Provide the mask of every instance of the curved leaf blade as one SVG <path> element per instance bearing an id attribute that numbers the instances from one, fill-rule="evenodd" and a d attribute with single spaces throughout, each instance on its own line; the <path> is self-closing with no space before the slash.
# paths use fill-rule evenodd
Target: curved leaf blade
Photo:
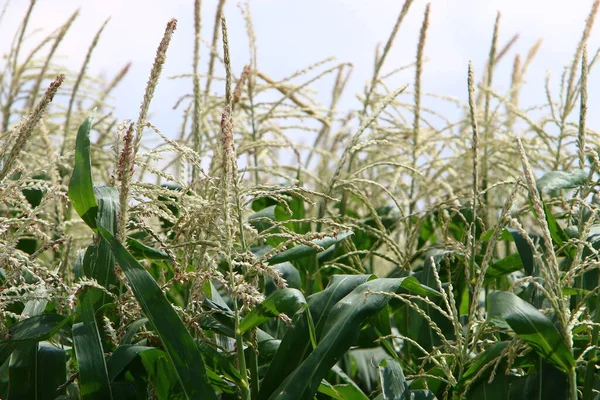
<path id="1" fill-rule="evenodd" d="M 153 347 L 132 345 L 126 344 L 124 345 L 120 345 L 113 353 L 108 360 L 106 364 L 108 372 L 108 377 L 111 382 L 128 366 L 130 362 L 136 358 L 140 352 L 154 349 Z"/>
<path id="2" fill-rule="evenodd" d="M 81 309 L 82 321 L 73 325 L 73 345 L 78 363 L 79 367 L 79 387 L 81 398 L 85 400 L 106 399 L 113 399 L 109 380 L 99 331 L 95 318 L 94 304 L 99 290 L 95 288 L 85 287 L 79 296 L 79 306 Z"/>
<path id="3" fill-rule="evenodd" d="M 485 280 L 491 280 L 496 279 L 510 274 L 523 268 L 522 257 L 517 253 L 513 253 L 490 265 L 486 272 Z"/>
<path id="4" fill-rule="evenodd" d="M 10 357 L 9 368 L 9 385 L 8 398 L 25 399 L 36 398 L 36 371 L 38 343 L 27 343 L 17 346 Z"/>
<path id="5" fill-rule="evenodd" d="M 396 360 L 389 359 L 381 362 L 378 369 L 381 387 L 384 400 L 401 399 L 409 399 L 410 397 L 409 389 L 402 369 L 400 365 Z"/>
<path id="6" fill-rule="evenodd" d="M 427 295 L 436 296 L 441 296 L 440 292 L 428 286 L 422 284 L 413 276 L 409 276 L 401 279 L 401 287 L 414 293 L 423 296 L 429 296 Z"/>
<path id="7" fill-rule="evenodd" d="M 275 255 L 268 260 L 268 264 L 273 265 L 278 264 L 283 262 L 296 260 L 319 252 L 319 250 L 313 247 L 306 245 L 298 245 L 280 253 Z M 349 231 L 339 232 L 335 237 L 328 237 L 311 241 L 315 245 L 320 247 L 326 249 L 336 244 L 353 235 L 353 232 Z"/>
<path id="8" fill-rule="evenodd" d="M 107 362 L 107 366 L 111 382 L 128 367 L 131 362 L 138 357 L 144 367 L 146 375 L 146 379 L 150 382 L 158 399 L 183 399 L 184 395 L 181 386 L 169 360 L 166 354 L 161 350 L 153 347 L 130 345 L 121 345 L 114 352 Z"/>
<path id="9" fill-rule="evenodd" d="M 375 292 L 394 293 L 402 288 L 409 289 L 415 284 L 408 279 L 406 286 L 402 284 L 407 278 L 383 278 L 366 282 L 357 287 L 334 306 L 329 314 L 321 335 L 321 339 L 317 347 L 306 358 L 281 384 L 271 395 L 268 399 L 305 399 L 314 396 L 322 380 L 331 368 L 357 340 L 363 327 L 367 320 L 375 315 L 389 303 L 390 296 Z"/>
<path id="10" fill-rule="evenodd" d="M 48 339 L 61 330 L 71 319 L 70 316 L 66 318 L 57 314 L 43 314 L 28 318 L 17 323 L 9 328 L 8 333 L 9 339 L 0 340 L 0 365 L 4 364 L 11 354 L 21 343 L 36 342 Z"/>
<path id="11" fill-rule="evenodd" d="M 588 173 L 580 169 L 575 169 L 571 172 L 557 171 L 552 171 L 547 173 L 536 181 L 537 190 L 543 193 L 548 193 L 553 196 L 557 194 L 560 190 L 571 189 L 584 185 L 588 178 Z"/>
<path id="12" fill-rule="evenodd" d="M 522 236 L 520 232 L 515 229 L 511 228 L 507 230 L 512 236 L 514 241 L 517 248 L 518 253 L 521 259 L 524 269 L 528 275 L 532 275 L 534 268 L 534 259 L 533 250 L 530 246 L 529 242 Z M 529 234 L 529 238 L 535 243 L 538 239 L 537 235 Z"/>
<path id="13" fill-rule="evenodd" d="M 293 328 L 288 329 L 275 354 L 263 379 L 259 393 L 259 399 L 263 400 L 268 398 L 282 382 L 286 378 L 297 368 L 312 350 L 309 328 L 305 314 L 297 314 L 293 321 Z M 322 329 L 332 308 L 340 300 L 361 284 L 373 278 L 373 275 L 334 275 L 325 289 L 308 297 L 309 311 L 313 318 L 317 337 Z"/>
<path id="14" fill-rule="evenodd" d="M 491 322 L 501 326 L 508 324 L 513 331 L 547 361 L 553 364 L 563 372 L 568 373 L 574 368 L 575 363 L 573 355 L 569 350 L 564 339 L 552 321 L 531 305 L 512 293 L 499 291 L 490 293 L 488 297 L 488 311 Z"/>
<path id="15" fill-rule="evenodd" d="M 74 207 L 77 212 L 90 228 L 96 230 L 96 218 L 98 210 L 98 205 L 94 193 L 91 169 L 90 140 L 89 135 L 93 121 L 93 117 L 88 117 L 80 126 L 76 137 L 74 170 L 69 184 L 68 195 Z"/>
<path id="16" fill-rule="evenodd" d="M 283 313 L 289 316 L 292 316 L 307 306 L 306 300 L 303 295 L 299 290 L 291 288 L 286 288 L 277 291 L 272 294 L 248 313 L 239 324 L 238 330 L 243 333 L 254 327 L 255 327 L 276 317 Z"/>
<path id="17" fill-rule="evenodd" d="M 127 240 L 127 245 L 131 253 L 139 259 L 160 260 L 170 260 L 169 256 L 164 252 L 153 248 L 148 246 L 141 242 L 133 238 L 129 237 Z"/>
<path id="18" fill-rule="evenodd" d="M 99 225 L 98 230 L 101 236 L 108 242 L 115 257 L 127 278 L 135 296 L 146 316 L 151 321 L 157 332 L 169 358 L 185 391 L 189 398 L 216 399 L 215 392 L 209 383 L 207 372 L 203 359 L 190 334 L 154 279 L 144 268 L 123 246 L 111 233 Z"/>
<path id="19" fill-rule="evenodd" d="M 41 342 L 39 346 L 37 357 L 37 400 L 54 400 L 56 397 L 65 393 L 65 389 L 56 390 L 67 381 L 66 358 L 66 354 L 65 350 L 56 347 L 46 342 Z"/>
<path id="20" fill-rule="evenodd" d="M 141 328 L 148 322 L 148 318 L 139 318 L 130 324 L 127 329 L 126 332 L 121 341 L 121 344 L 132 344 L 132 341 L 134 337 Z"/>
<path id="21" fill-rule="evenodd" d="M 104 239 L 100 238 L 97 244 L 90 245 L 86 251 L 82 265 L 83 273 L 87 277 L 95 280 L 109 291 L 118 294 L 120 285 L 114 273 L 115 259 L 109 245 Z M 98 204 L 97 219 L 97 223 L 110 231 L 114 235 L 117 229 L 117 221 L 119 210 L 119 196 L 118 192 L 114 187 L 108 186 L 101 186 L 93 188 Z M 95 310 L 113 300 L 105 293 L 101 293 L 97 301 L 94 305 Z"/>

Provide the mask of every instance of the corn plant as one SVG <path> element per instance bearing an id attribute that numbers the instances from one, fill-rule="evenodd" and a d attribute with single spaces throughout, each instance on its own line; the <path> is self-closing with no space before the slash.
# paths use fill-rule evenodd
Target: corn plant
<path id="1" fill-rule="evenodd" d="M 518 105 L 527 70 L 541 44 L 536 43 L 526 56 L 515 55 L 508 92 L 494 90 L 499 61 L 510 55 L 516 36 L 503 45 L 498 13 L 483 76 L 478 81 L 472 65 L 465 66 L 465 90 L 458 99 L 442 98 L 463 114 L 456 122 L 425 106 L 428 95 L 421 90 L 431 5 L 425 7 L 413 65 L 388 70 L 386 60 L 415 4 L 405 1 L 384 47 L 376 52 L 373 72 L 354 110 L 338 109 L 353 66 L 328 59 L 281 78 L 259 66 L 249 4 L 241 5 L 250 46 L 249 61 L 243 71 L 232 71 L 230 49 L 223 0 L 217 6 L 212 37 L 205 41 L 200 33 L 201 1 L 193 3 L 195 29 L 192 70 L 172 78 L 190 80 L 191 93 L 183 93 L 176 105 L 184 115 L 175 135 L 149 122 L 150 108 L 178 23 L 170 19 L 157 50 L 137 119 L 118 122 L 111 114 L 110 93 L 127 73 L 128 65 L 109 83 L 90 76 L 86 72 L 105 25 L 95 34 L 82 67 L 76 72 L 57 65 L 53 58 L 78 13 L 23 56 L 29 18 L 36 5 L 32 0 L 0 75 L 0 376 L 0 398 L 17 399 L 542 399 L 594 399 L 598 397 L 599 282 L 598 135 L 586 126 L 588 77 L 599 53 L 588 59 L 587 43 L 600 2 L 594 2 L 573 58 L 561 78 L 558 96 L 546 84 L 547 103 L 531 110 Z M 313 86 L 318 82 L 331 82 L 331 101 L 326 108 L 315 100 Z M 408 71 L 415 74 L 397 89 L 388 85 Z M 205 70 L 200 67 L 200 48 L 206 44 L 210 52 Z M 300 133 L 313 144 L 293 140 Z M 57 96 L 69 99 L 62 107 Z"/>

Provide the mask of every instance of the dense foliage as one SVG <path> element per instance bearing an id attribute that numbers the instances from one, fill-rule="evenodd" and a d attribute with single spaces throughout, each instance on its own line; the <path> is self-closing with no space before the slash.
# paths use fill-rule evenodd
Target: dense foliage
<path id="1" fill-rule="evenodd" d="M 464 117 L 455 122 L 426 107 L 421 84 L 430 8 L 427 4 L 414 64 L 386 72 L 385 61 L 413 2 L 406 0 L 386 45 L 376 55 L 374 71 L 354 110 L 337 109 L 352 66 L 327 60 L 277 81 L 258 66 L 249 6 L 242 6 L 250 44 L 250 63 L 237 77 L 231 69 L 228 38 L 222 0 L 218 5 L 211 51 L 205 72 L 199 65 L 201 1 L 194 2 L 196 32 L 192 71 L 177 78 L 191 80 L 192 93 L 182 95 L 183 120 L 179 135 L 164 135 L 148 121 L 148 112 L 177 23 L 169 20 L 155 59 L 137 121 L 116 121 L 109 105 L 110 93 L 127 73 L 127 66 L 111 83 L 87 76 L 86 71 L 104 26 L 98 32 L 78 73 L 61 70 L 52 59 L 78 13 L 24 57 L 22 45 L 36 1 L 32 1 L 0 76 L 0 397 L 15 399 L 551 399 L 595 399 L 600 391 L 600 375 L 597 370 L 600 323 L 600 220 L 598 134 L 586 126 L 588 73 L 599 53 L 588 61 L 586 44 L 600 3 L 594 2 L 572 62 L 564 71 L 558 96 L 547 90 L 547 103 L 529 111 L 518 106 L 526 71 L 540 44 L 523 57 L 515 55 L 509 92 L 499 94 L 493 87 L 499 60 L 509 57 L 515 37 L 502 47 L 499 18 L 495 22 L 485 74 L 479 83 L 468 65 L 463 102 L 445 98 L 449 106 L 459 107 Z M 313 100 L 313 84 L 332 80 L 331 104 L 326 108 Z M 386 82 L 414 71 L 414 83 L 392 90 Z M 51 103 L 57 93 L 70 100 L 65 107 Z M 147 136 L 161 139 L 156 147 L 147 147 Z M 292 140 L 300 134 L 314 143 Z M 52 79 L 44 94 L 39 90 Z"/>

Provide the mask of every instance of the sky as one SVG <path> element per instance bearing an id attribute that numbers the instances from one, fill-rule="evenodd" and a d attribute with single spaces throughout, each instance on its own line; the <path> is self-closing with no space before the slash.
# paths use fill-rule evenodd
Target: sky
<path id="1" fill-rule="evenodd" d="M 500 43 L 506 43 L 515 33 L 521 35 L 510 55 L 499 66 L 497 88 L 507 88 L 514 55 L 519 53 L 523 56 L 538 39 L 543 39 L 543 44 L 526 77 L 528 84 L 522 93 L 522 105 L 538 104 L 544 100 L 544 79 L 548 70 L 552 75 L 551 87 L 557 92 L 561 71 L 571 60 L 593 0 L 433 0 L 425 54 L 428 60 L 423 73 L 423 90 L 467 100 L 466 79 L 468 62 L 472 60 L 480 78 L 489 50 L 496 13 L 501 10 Z M 80 14 L 59 50 L 61 62 L 74 70 L 79 69 L 92 39 L 104 21 L 110 19 L 91 61 L 89 72 L 111 78 L 128 62 L 133 63 L 130 72 L 114 95 L 117 117 L 135 119 L 156 49 L 169 19 L 177 18 L 178 27 L 169 49 L 163 77 L 191 72 L 193 41 L 193 0 L 38 0 L 29 27 L 42 30 L 30 38 L 32 44 L 61 24 L 76 10 L 80 8 Z M 354 95 L 361 91 L 372 73 L 374 52 L 378 43 L 385 43 L 404 1 L 396 0 L 249 0 L 258 46 L 258 68 L 275 79 L 280 79 L 317 61 L 333 56 L 340 62 L 351 62 L 355 67 L 341 107 L 359 107 Z M 398 36 L 384 68 L 383 73 L 414 61 L 418 35 L 427 1 L 415 0 Z M 179 125 L 178 113 L 171 108 L 179 96 L 191 91 L 191 81 L 162 79 L 152 107 L 153 122 L 166 134 Z M 225 8 L 229 31 L 233 69 L 239 74 L 249 58 L 245 27 L 237 1 L 229 1 Z M 12 0 L 0 28 L 0 37 L 11 39 L 29 4 L 27 0 Z M 205 38 L 210 39 L 217 0 L 203 0 L 203 32 Z M 590 53 L 600 46 L 600 23 L 598 20 L 589 42 Z M 590 79 L 590 105 L 599 104 L 594 90 L 600 83 L 593 73 Z M 412 70 L 397 78 L 398 85 L 413 82 Z M 600 123 L 600 118 L 591 110 L 588 124 L 592 129 Z M 0 51 L 5 54 L 12 40 L 0 42 Z M 322 93 L 323 103 L 327 102 L 330 93 Z"/>

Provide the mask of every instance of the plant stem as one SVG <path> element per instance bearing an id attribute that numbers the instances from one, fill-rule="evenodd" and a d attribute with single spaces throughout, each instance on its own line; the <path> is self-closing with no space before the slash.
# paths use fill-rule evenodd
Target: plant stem
<path id="1" fill-rule="evenodd" d="M 577 400 L 578 398 L 577 383 L 577 378 L 576 369 L 573 367 L 569 375 L 570 391 L 570 399 L 573 400 Z"/>
<path id="2" fill-rule="evenodd" d="M 238 362 L 238 368 L 240 372 L 243 384 L 240 388 L 241 392 L 241 398 L 244 400 L 249 400 L 249 391 L 248 378 L 245 358 L 244 349 L 243 334 L 238 330 L 239 322 L 239 309 L 237 303 L 237 299 L 234 298 L 233 307 L 234 305 L 235 324 L 236 346 L 237 350 Z"/>
<path id="3" fill-rule="evenodd" d="M 251 399 L 254 400 L 258 399 L 259 389 L 258 364 L 257 350 L 255 346 L 255 340 L 252 340 L 253 344 L 249 346 L 249 364 L 251 376 L 251 382 L 250 386 L 251 392 Z M 257 336 L 253 333 L 254 338 Z"/>

